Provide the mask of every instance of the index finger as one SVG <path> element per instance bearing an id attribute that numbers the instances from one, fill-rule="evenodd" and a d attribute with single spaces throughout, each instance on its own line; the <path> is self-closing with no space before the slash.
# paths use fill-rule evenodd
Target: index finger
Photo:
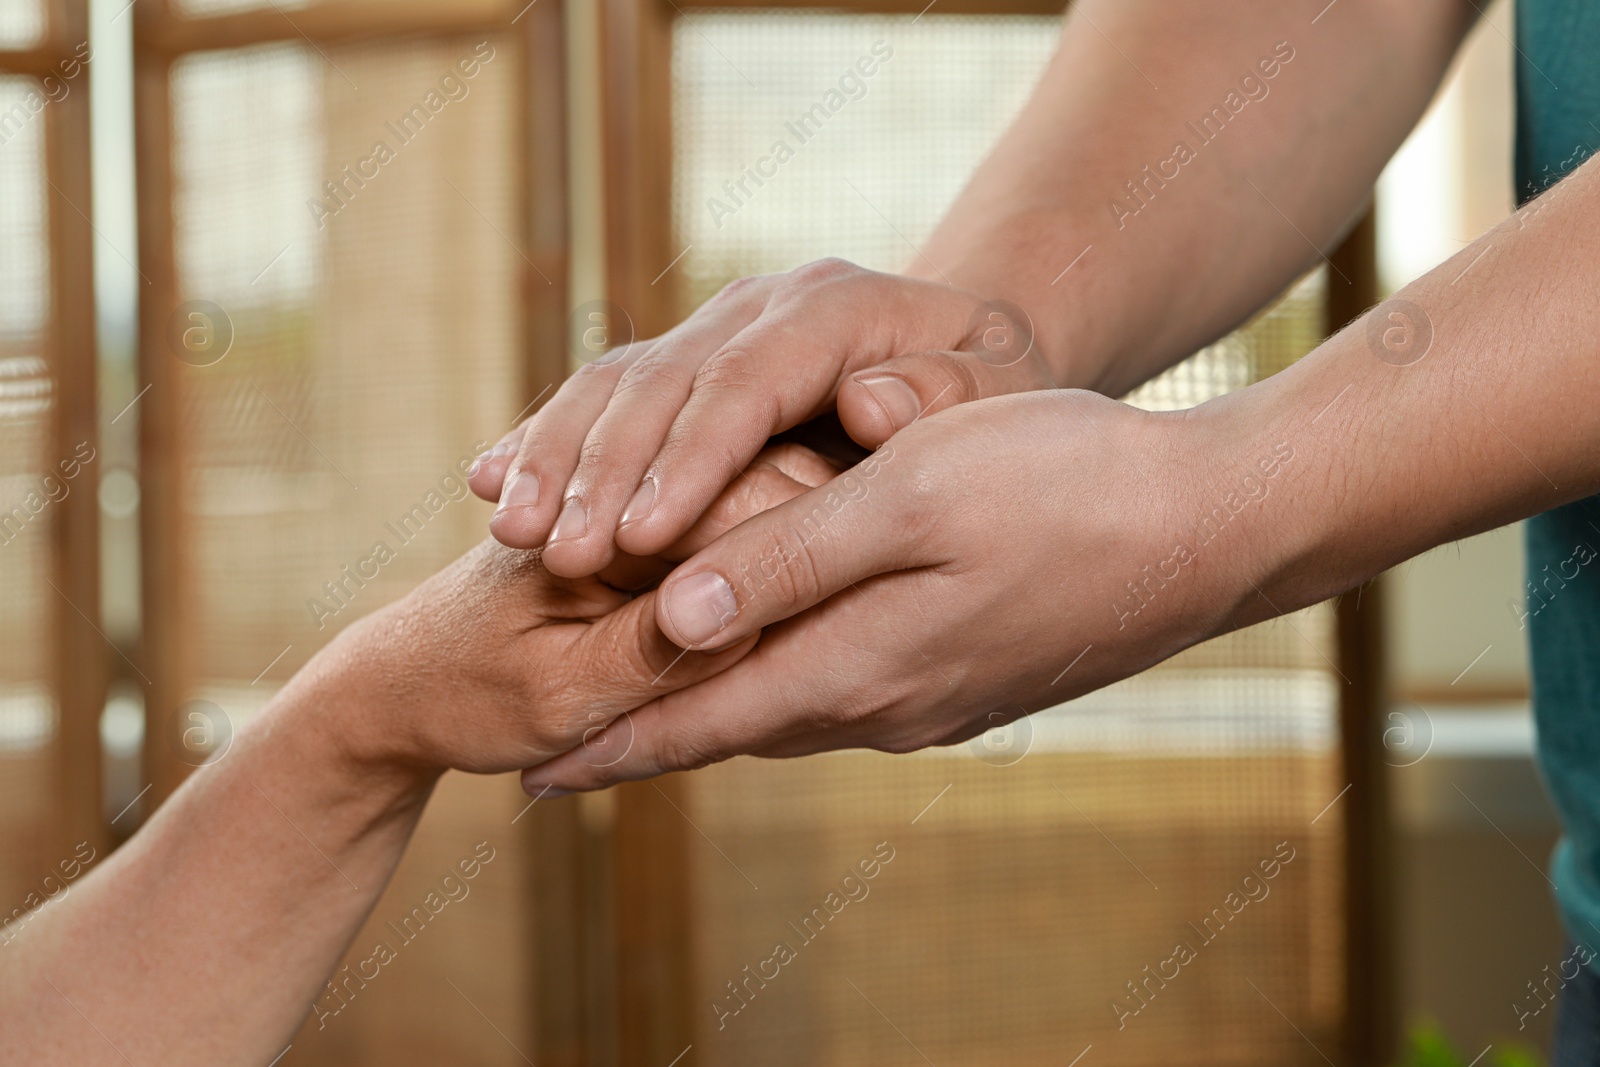
<path id="1" fill-rule="evenodd" d="M 951 347 L 964 336 L 972 308 L 947 288 L 868 271 L 840 261 L 825 261 L 796 270 L 774 293 L 761 315 L 729 340 L 700 367 L 691 390 L 616 530 L 616 544 L 627 552 L 642 555 L 656 553 L 682 535 L 771 436 L 798 425 L 833 407 L 841 383 L 851 374 L 904 353 Z"/>

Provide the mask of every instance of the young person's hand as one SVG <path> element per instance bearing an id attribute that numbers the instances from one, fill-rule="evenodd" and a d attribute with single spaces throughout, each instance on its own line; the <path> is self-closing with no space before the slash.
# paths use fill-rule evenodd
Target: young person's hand
<path id="1" fill-rule="evenodd" d="M 1130 676 L 1211 635 L 1316 604 L 1430 548 L 1600 494 L 1600 413 L 1590 401 L 1600 383 L 1593 340 L 1600 328 L 1592 281 L 1600 261 L 1600 159 L 1592 159 L 1536 201 L 1275 376 L 1187 411 L 1149 413 L 1080 389 L 1033 392 L 964 403 L 906 428 L 865 461 L 826 484 L 742 523 L 677 567 L 656 592 L 657 621 L 669 639 L 688 650 L 734 648 L 760 630 L 761 643 L 734 668 L 694 687 L 692 705 L 655 705 L 630 716 L 627 757 L 601 766 L 570 753 L 523 774 L 524 788 L 589 789 L 745 754 L 788 756 L 855 746 L 898 752 L 970 738 L 993 726 Z"/>
<path id="2" fill-rule="evenodd" d="M 476 494 L 500 503 L 490 528 L 499 542 L 520 549 L 544 545 L 544 563 L 554 573 L 575 577 L 595 573 L 619 552 L 656 555 L 678 540 L 771 437 L 834 409 L 853 440 L 873 448 L 913 421 L 957 404 L 1005 393 L 1051 387 L 1052 373 L 1026 311 L 942 284 L 865 270 L 840 260 L 823 260 L 784 274 L 749 278 L 731 284 L 683 323 L 659 338 L 626 346 L 579 370 L 544 408 L 502 439 L 468 479 Z"/>
<path id="3" fill-rule="evenodd" d="M 899 752 L 957 741 L 1137 672 L 1212 633 L 1271 611 L 1253 592 L 1293 544 L 1269 542 L 1264 520 L 1303 487 L 1306 462 L 1267 424 L 1241 435 L 1237 423 L 1223 430 L 1209 414 L 1144 412 L 1093 393 L 1059 390 L 981 400 L 949 410 L 903 431 L 870 458 L 819 488 L 750 519 L 701 550 L 661 584 L 656 619 L 674 643 L 693 650 L 735 649 L 765 627 L 761 642 L 738 666 L 695 687 L 691 699 L 659 701 L 628 716 L 626 755 L 608 762 L 577 751 L 524 773 L 525 789 L 575 791 L 702 765 L 738 754 L 789 756 L 854 746 Z"/>

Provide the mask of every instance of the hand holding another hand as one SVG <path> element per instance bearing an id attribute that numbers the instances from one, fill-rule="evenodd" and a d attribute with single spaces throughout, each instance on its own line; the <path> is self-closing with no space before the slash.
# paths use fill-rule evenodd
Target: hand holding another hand
<path id="1" fill-rule="evenodd" d="M 619 557 L 600 575 L 567 580 L 547 572 L 538 552 L 516 551 L 487 540 L 397 602 L 351 625 L 290 684 L 318 693 L 316 728 L 369 773 L 396 773 L 428 784 L 447 767 L 487 774 L 519 769 L 575 748 L 602 762 L 611 755 L 584 743 L 617 717 L 635 707 L 663 705 L 678 716 L 681 691 L 732 666 L 754 646 L 755 637 L 725 643 L 717 652 L 684 652 L 658 630 L 653 591 L 636 597 L 627 591 L 655 583 L 679 561 L 747 518 L 828 480 L 838 469 L 799 445 L 768 447 L 677 544 L 657 558 Z"/>
<path id="2" fill-rule="evenodd" d="M 651 556 L 678 540 L 771 437 L 836 409 L 846 431 L 859 444 L 874 448 L 912 422 L 962 402 L 1053 385 L 1049 363 L 1036 345 L 1026 311 L 944 285 L 869 271 L 839 260 L 821 260 L 788 273 L 738 280 L 661 338 L 630 344 L 579 370 L 540 411 L 503 439 L 469 479 L 477 495 L 501 503 L 490 528 L 508 547 L 544 547 L 544 562 L 555 573 L 573 577 L 595 573 L 621 552 Z"/>
<path id="3" fill-rule="evenodd" d="M 524 774 L 524 788 L 575 791 L 702 765 L 743 753 L 783 757 L 854 746 L 898 752 L 964 740 L 1004 721 L 1066 700 L 1146 668 L 1202 638 L 1269 613 L 1252 591 L 1280 559 L 1250 509 L 1267 506 L 1264 491 L 1241 496 L 1239 485 L 1293 482 L 1295 471 L 1267 439 L 1237 440 L 1212 410 L 1150 414 L 1088 392 L 1060 390 L 978 400 L 916 422 L 857 467 L 736 527 L 677 568 L 656 593 L 655 610 L 664 634 L 688 650 L 737 649 L 764 626 L 766 634 L 736 669 L 707 679 L 682 700 L 656 701 L 629 716 L 630 746 L 626 756 L 604 767 L 571 752 Z"/>

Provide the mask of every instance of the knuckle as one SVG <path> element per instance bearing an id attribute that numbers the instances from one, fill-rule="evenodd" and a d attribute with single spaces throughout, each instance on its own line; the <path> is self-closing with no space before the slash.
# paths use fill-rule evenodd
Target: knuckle
<path id="1" fill-rule="evenodd" d="M 950 481 L 945 470 L 938 463 L 920 463 L 908 472 L 904 488 L 908 510 L 915 512 L 938 506 L 948 501 Z"/>
<path id="2" fill-rule="evenodd" d="M 561 392 L 566 392 L 593 387 L 599 388 L 614 384 L 625 368 L 623 359 L 608 361 L 592 361 L 582 363 L 563 386 Z"/>
<path id="3" fill-rule="evenodd" d="M 685 375 L 672 345 L 659 345 L 634 360 L 620 373 L 615 386 L 614 397 L 619 398 L 642 390 L 647 393 L 657 393 L 670 391 L 685 382 Z"/>
<path id="4" fill-rule="evenodd" d="M 906 686 L 881 681 L 876 684 L 869 683 L 848 693 L 829 692 L 825 697 L 808 704 L 804 713 L 794 715 L 794 733 L 828 733 L 843 732 L 849 736 L 862 738 L 861 745 L 883 751 L 913 751 L 928 744 L 919 736 L 912 736 L 918 724 L 906 716 Z"/>
<path id="5" fill-rule="evenodd" d="M 934 401 L 940 409 L 957 404 L 985 398 L 983 383 L 970 360 L 959 357 L 946 357 L 942 362 L 946 374 L 949 391 Z"/>
<path id="6" fill-rule="evenodd" d="M 752 599 L 772 597 L 789 604 L 813 603 L 820 598 L 822 591 L 818 561 L 812 550 L 811 539 L 795 528 L 786 528 L 774 533 L 771 542 L 742 577 L 752 584 Z"/>
<path id="7" fill-rule="evenodd" d="M 541 476 L 541 470 L 548 475 L 550 468 L 549 457 L 562 455 L 562 445 L 558 435 L 543 432 L 531 428 L 520 449 L 513 457 L 502 482 L 508 485 L 515 476 L 525 473 Z M 570 456 L 570 442 L 564 445 Z M 541 458 L 548 462 L 541 463 Z"/>
<path id="8" fill-rule="evenodd" d="M 795 483 L 777 467 L 766 461 L 758 461 L 746 469 L 746 476 L 735 483 L 734 495 L 729 502 L 728 525 L 732 526 L 781 504 L 796 495 L 799 490 Z"/>
<path id="9" fill-rule="evenodd" d="M 749 275 L 736 278 L 724 285 L 712 299 L 716 302 L 736 302 L 756 294 L 765 289 L 770 282 L 770 276 L 760 275 Z"/>
<path id="10" fill-rule="evenodd" d="M 764 467 L 769 467 L 782 473 L 808 461 L 816 455 L 812 450 L 795 442 L 785 442 L 764 446 L 756 461 Z"/>
<path id="11" fill-rule="evenodd" d="M 606 383 L 613 383 L 635 362 L 655 345 L 657 341 L 653 340 L 631 342 L 608 351 L 600 358 L 584 362 L 562 387 L 562 391 L 579 387 L 598 387 Z"/>
<path id="12" fill-rule="evenodd" d="M 742 408 L 748 405 L 754 408 L 761 426 L 773 426 L 779 415 L 778 401 L 762 360 L 743 352 L 726 352 L 703 364 L 696 372 L 693 388 L 695 392 L 702 392 L 719 397 L 736 399 Z"/>
<path id="13" fill-rule="evenodd" d="M 787 479 L 786 484 L 792 494 L 794 486 L 813 488 L 823 485 L 840 473 L 840 469 L 812 449 L 796 442 L 784 442 L 764 449 L 759 458 L 764 463 L 773 467 Z"/>
<path id="14" fill-rule="evenodd" d="M 572 490 L 567 496 L 580 495 L 580 491 L 599 483 L 610 483 L 615 477 L 618 463 L 643 459 L 644 452 L 638 431 L 639 423 L 637 419 L 623 420 L 604 419 L 589 430 L 577 451 L 577 462 L 572 479 Z"/>
<path id="15" fill-rule="evenodd" d="M 564 493 L 566 497 L 581 495 L 583 486 L 588 483 L 596 472 L 606 469 L 608 460 L 609 444 L 604 435 L 591 432 L 585 439 L 579 450 L 577 464 L 572 480 L 572 490 Z"/>
<path id="16" fill-rule="evenodd" d="M 818 285 L 866 276 L 871 272 L 841 257 L 826 257 L 803 265 L 790 272 L 789 277 L 790 284 L 799 285 Z"/>
<path id="17" fill-rule="evenodd" d="M 885 503 L 892 514 L 897 546 L 910 555 L 920 555 L 931 549 L 940 532 L 948 528 L 951 511 L 960 505 L 958 482 L 937 464 L 920 464 L 904 472 L 893 487 L 885 486 Z"/>
<path id="18" fill-rule="evenodd" d="M 706 512 L 702 520 L 719 532 L 724 532 L 771 507 L 778 492 L 772 484 L 773 471 L 766 463 L 756 462 L 746 469 L 743 476 L 728 486 Z"/>
<path id="19" fill-rule="evenodd" d="M 660 738 L 650 758 L 656 773 L 697 770 L 721 761 L 727 757 L 706 739 L 691 735 L 687 731 L 675 730 L 664 733 Z"/>

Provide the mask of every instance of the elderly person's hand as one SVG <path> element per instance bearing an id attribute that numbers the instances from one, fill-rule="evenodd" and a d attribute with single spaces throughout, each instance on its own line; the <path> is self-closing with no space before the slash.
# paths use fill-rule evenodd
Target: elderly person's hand
<path id="1" fill-rule="evenodd" d="M 683 652 L 660 635 L 653 596 L 628 593 L 665 573 L 669 559 L 620 559 L 602 576 L 571 580 L 546 573 L 537 556 L 488 541 L 406 596 L 346 629 L 252 719 L 219 758 L 199 768 L 126 844 L 104 859 L 88 843 L 62 859 L 75 880 L 46 904 L 16 910 L 0 933 L 0 1027 L 8 1063 L 260 1065 L 279 1059 L 309 1010 L 315 1014 L 312 1043 L 346 1011 L 365 1012 L 367 1001 L 345 1001 L 327 980 L 389 880 L 438 778 L 448 767 L 483 773 L 514 770 L 570 749 L 601 763 L 616 759 L 614 719 L 640 705 L 687 715 L 684 690 L 731 667 L 756 643 L 753 636 L 712 653 Z M 669 556 L 682 558 L 746 518 L 829 478 L 836 469 L 797 445 L 772 448 L 731 486 Z M 343 980 L 371 981 L 397 949 L 388 944 L 358 944 Z M 475 864 L 490 858 L 506 825 L 498 823 L 462 845 Z"/>
<path id="2" fill-rule="evenodd" d="M 714 653 L 686 652 L 665 637 L 656 624 L 655 592 L 627 592 L 652 584 L 680 562 L 744 520 L 834 477 L 839 468 L 800 444 L 769 446 L 726 490 L 685 536 L 657 557 L 619 557 L 600 575 L 567 580 L 547 572 L 537 551 L 518 551 L 487 540 L 396 603 L 352 625 L 293 684 L 330 683 L 329 707 L 353 706 L 332 721 L 345 751 L 374 766 L 436 775 L 449 767 L 486 774 L 521 769 L 572 749 L 600 763 L 613 758 L 613 751 L 590 750 L 584 743 L 619 715 L 638 707 L 684 713 L 680 691 L 730 667 L 755 644 L 755 633 Z"/>

